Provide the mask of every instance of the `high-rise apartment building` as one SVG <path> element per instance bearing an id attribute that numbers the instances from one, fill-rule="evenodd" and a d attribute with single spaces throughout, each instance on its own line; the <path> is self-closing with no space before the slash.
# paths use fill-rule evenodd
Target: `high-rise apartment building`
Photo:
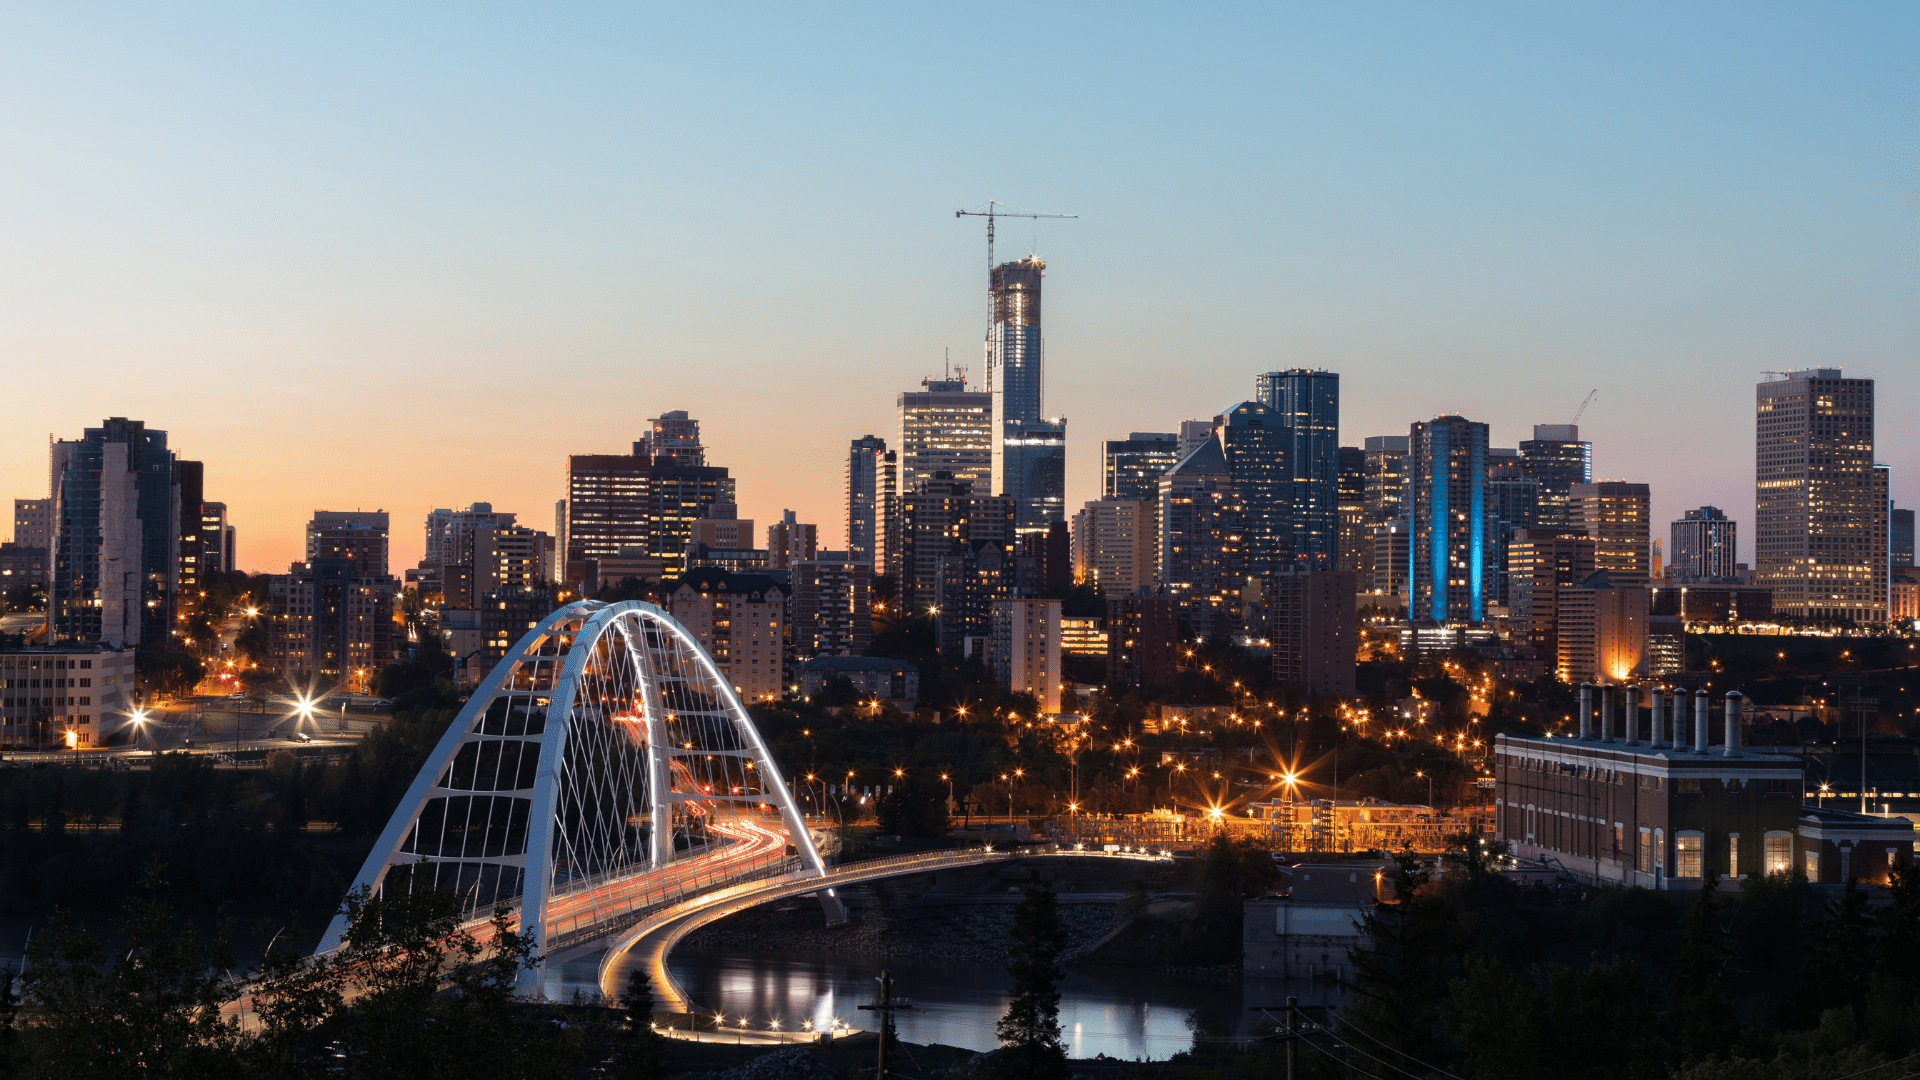
<path id="1" fill-rule="evenodd" d="M 678 575 L 686 566 L 686 551 L 694 542 L 695 522 L 713 517 L 716 507 L 736 505 L 736 485 L 725 467 L 680 464 L 656 453 L 650 473 L 647 554 L 661 559 L 664 573 L 670 576 Z"/>
<path id="2" fill-rule="evenodd" d="M 937 638 L 941 654 L 956 662 L 972 655 L 973 646 L 991 636 L 993 605 L 1002 600 L 1040 598 L 1038 558 L 1021 554 L 1013 543 L 983 540 L 956 547 L 940 560 L 939 576 L 933 606 L 937 611 Z"/>
<path id="3" fill-rule="evenodd" d="M 910 611 L 919 611 L 935 602 L 942 558 L 984 540 L 1012 546 L 1015 530 L 1013 501 L 1007 497 L 975 493 L 975 484 L 949 476 L 942 470 L 901 497 L 899 583 L 900 602 Z"/>
<path id="4" fill-rule="evenodd" d="M 1650 485 L 1615 481 L 1571 485 L 1569 493 L 1569 525 L 1596 540 L 1596 569 L 1606 571 L 1614 587 L 1648 587 L 1652 579 L 1652 553 L 1650 529 Z"/>
<path id="5" fill-rule="evenodd" d="M 1875 469 L 1875 385 L 1872 379 L 1847 379 L 1838 367 L 1795 371 L 1757 385 L 1755 582 L 1774 591 L 1774 614 L 1788 618 L 1876 623 L 1887 619 L 1888 494 L 1884 474 Z"/>
<path id="6" fill-rule="evenodd" d="M 1488 425 L 1451 415 L 1413 424 L 1410 430 L 1408 520 L 1410 530 L 1409 619 L 1415 621 L 1479 623 L 1484 619 L 1492 557 L 1487 509 Z"/>
<path id="7" fill-rule="evenodd" d="M 1489 602 L 1507 606 L 1511 601 L 1508 546 L 1519 532 L 1536 526 L 1539 522 L 1541 483 L 1536 480 L 1509 476 L 1505 478 L 1493 478 L 1488 483 L 1488 504 L 1493 570 Z"/>
<path id="8" fill-rule="evenodd" d="M 1558 528 L 1535 528 L 1518 531 L 1510 540 L 1506 554 L 1509 584 L 1510 630 L 1513 640 L 1531 646 L 1539 658 L 1553 663 L 1558 655 L 1558 627 L 1559 597 L 1595 573 L 1595 539 Z"/>
<path id="9" fill-rule="evenodd" d="M 948 379 L 923 379 L 923 391 L 901 393 L 898 398 L 899 436 L 896 444 L 899 489 L 903 494 L 939 472 L 946 472 L 953 479 L 977 485 L 984 494 L 992 481 L 994 394 L 968 391 L 963 369 Z"/>
<path id="10" fill-rule="evenodd" d="M 1650 674 L 1648 645 L 1649 589 L 1643 586 L 1623 586 L 1612 583 L 1609 574 L 1602 569 L 1570 589 L 1560 590 L 1558 601 L 1557 664 L 1559 677 L 1564 681 L 1616 684 Z"/>
<path id="11" fill-rule="evenodd" d="M 892 526 L 896 519 L 899 488 L 899 465 L 897 451 L 888 450 L 884 439 L 868 434 L 851 442 L 847 473 L 847 553 L 879 575 L 891 573 L 888 544 Z"/>
<path id="12" fill-rule="evenodd" d="M 388 573 L 388 515 L 383 512 L 316 512 L 306 528 L 307 560 L 269 578 L 267 615 L 269 660 L 292 685 L 347 687 L 364 693 L 380 670 L 394 658 L 394 611 L 395 581 Z"/>
<path id="13" fill-rule="evenodd" d="M 1214 419 L 1217 441 L 1244 512 L 1244 573 L 1255 576 L 1292 564 L 1294 532 L 1291 519 L 1292 480 L 1289 459 L 1293 435 L 1266 406 L 1256 401 L 1244 401 Z"/>
<path id="14" fill-rule="evenodd" d="M 1179 641 L 1177 601 L 1171 595 L 1147 595 L 1144 591 L 1131 596 L 1109 598 L 1107 603 L 1108 681 L 1119 685 L 1143 687 L 1172 687 L 1176 678 L 1176 651 Z"/>
<path id="15" fill-rule="evenodd" d="M 1300 570 L 1275 572 L 1266 579 L 1274 676 L 1279 682 L 1295 684 L 1311 698 L 1352 698 L 1355 692 L 1357 629 L 1356 614 L 1357 581 L 1350 571 Z"/>
<path id="16" fill-rule="evenodd" d="M 802 660 L 824 656 L 862 656 L 871 643 L 871 565 L 851 551 L 817 551 L 812 557 L 793 563 L 790 569 L 793 589 L 792 646 Z"/>
<path id="17" fill-rule="evenodd" d="M 465 510 L 435 509 L 430 512 L 425 523 L 425 559 L 438 562 L 463 562 L 462 553 L 471 551 L 473 533 L 477 530 L 509 527 L 516 523 L 516 514 L 509 512 L 495 512 L 490 503 L 474 502 Z"/>
<path id="18" fill-rule="evenodd" d="M 172 629 L 177 633 L 185 633 L 183 626 L 197 615 L 204 584 L 202 538 L 198 523 L 204 495 L 204 463 L 179 459 L 176 454 L 173 467 L 174 502 L 178 526 L 176 584 L 176 624 Z"/>
<path id="19" fill-rule="evenodd" d="M 1210 420 L 1185 420 L 1180 423 L 1177 437 L 1176 462 L 1184 460 L 1203 444 L 1214 437 L 1214 422 Z"/>
<path id="20" fill-rule="evenodd" d="M 767 527 L 767 546 L 769 566 L 774 569 L 788 569 L 798 562 L 814 558 L 818 549 L 818 527 L 813 524 L 798 522 L 796 511 L 783 510 L 782 520 Z"/>
<path id="21" fill-rule="evenodd" d="M 1369 591 L 1382 596 L 1406 596 L 1408 592 L 1408 576 L 1411 569 L 1412 531 L 1406 518 L 1396 518 L 1370 527 L 1373 545 L 1372 578 Z"/>
<path id="22" fill-rule="evenodd" d="M 1365 504 L 1369 521 L 1376 524 L 1404 517 L 1408 480 L 1409 437 L 1405 436 L 1376 436 L 1365 439 L 1363 447 L 1365 462 Z"/>
<path id="23" fill-rule="evenodd" d="M 1338 559 L 1339 375 L 1324 370 L 1290 369 L 1257 375 L 1256 398 L 1269 409 L 1269 424 L 1276 423 L 1289 433 L 1285 458 L 1288 486 L 1281 494 L 1289 531 L 1285 548 L 1293 561 L 1312 569 L 1332 570 Z"/>
<path id="24" fill-rule="evenodd" d="M 86 429 L 79 440 L 58 440 L 52 448 L 52 541 L 48 617 L 51 640 L 63 643 L 106 643 L 116 647 L 166 648 L 173 630 L 179 565 L 177 494 L 166 432 L 146 428 L 143 422 L 115 416 L 98 428 Z"/>
<path id="25" fill-rule="evenodd" d="M 700 467 L 706 465 L 704 448 L 701 442 L 698 421 L 691 418 L 685 409 L 665 413 L 649 422 L 649 429 L 633 447 L 634 456 L 649 458 L 664 464 Z"/>
<path id="26" fill-rule="evenodd" d="M 1686 511 L 1683 519 L 1671 522 L 1666 566 L 1668 578 L 1674 581 L 1732 579 L 1737 576 L 1737 525 L 1717 507 L 1704 506 L 1698 509 Z"/>
<path id="27" fill-rule="evenodd" d="M 1155 526 L 1155 501 L 1129 498 L 1107 497 L 1087 502 L 1075 515 L 1072 532 L 1074 579 L 1094 582 L 1106 598 L 1129 596 L 1156 580 L 1158 538 Z"/>
<path id="28" fill-rule="evenodd" d="M 201 502 L 199 525 L 204 564 L 208 570 L 230 573 L 235 570 L 233 546 L 232 542 L 233 528 L 228 521 L 226 504 L 222 502 Z"/>
<path id="29" fill-rule="evenodd" d="M 1160 479 L 1160 576 L 1164 588 L 1177 602 L 1180 613 L 1198 636 L 1210 636 L 1217 630 L 1228 632 L 1236 628 L 1242 590 L 1248 576 L 1246 553 L 1248 534 L 1246 508 L 1218 440 L 1209 440 Z"/>
<path id="30" fill-rule="evenodd" d="M 1179 437 L 1171 433 L 1131 432 L 1125 440 L 1108 440 L 1103 443 L 1102 497 L 1151 501 L 1157 499 L 1159 478 L 1181 459 Z"/>
<path id="31" fill-rule="evenodd" d="M 309 563 L 321 560 L 345 560 L 354 564 L 357 572 L 365 576 L 380 577 L 389 574 L 389 514 L 382 512 L 316 510 L 306 527 L 306 558 Z"/>
<path id="32" fill-rule="evenodd" d="M 1591 441 L 1580 441 L 1577 425 L 1534 425 L 1532 440 L 1520 442 L 1518 467 L 1521 476 L 1539 481 L 1541 486 L 1539 526 L 1556 527 L 1571 523 L 1568 507 L 1572 485 L 1592 482 L 1593 447 Z"/>
<path id="33" fill-rule="evenodd" d="M 1061 691 L 1064 679 L 1061 661 L 1060 600 L 999 600 L 992 604 L 990 659 L 997 682 L 1012 691 L 1030 693 L 1038 700 L 1042 714 L 1058 714 L 1061 710 Z"/>

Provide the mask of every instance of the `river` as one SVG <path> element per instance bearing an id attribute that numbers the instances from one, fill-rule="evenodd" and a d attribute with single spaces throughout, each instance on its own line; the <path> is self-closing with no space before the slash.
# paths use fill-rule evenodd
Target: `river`
<path id="1" fill-rule="evenodd" d="M 987 1050 L 996 1046 L 995 1026 L 1006 1005 L 1008 976 L 1003 968 L 847 957 L 820 953 L 769 953 L 753 956 L 683 947 L 672 952 L 669 963 L 674 978 L 702 1012 L 749 1018 L 751 1026 L 764 1031 L 774 1019 L 787 1031 L 810 1020 L 818 1030 L 839 1021 L 857 1029 L 877 1026 L 876 1014 L 856 1008 L 875 1000 L 881 968 L 891 971 L 895 997 L 908 999 L 914 1008 L 896 1014 L 898 1037 L 907 1042 Z M 1070 971 L 1061 988 L 1060 1021 L 1069 1056 L 1160 1060 L 1192 1047 L 1196 1018 L 1211 1033 L 1246 1033 L 1262 1019 L 1248 1007 L 1276 1004 L 1292 993 L 1304 1004 L 1324 1002 L 1327 987 L 1279 980 L 1213 980 L 1173 977 L 1159 970 L 1082 967 Z M 549 993 L 565 999 L 576 990 L 592 995 L 598 958 L 571 963 L 549 977 Z"/>

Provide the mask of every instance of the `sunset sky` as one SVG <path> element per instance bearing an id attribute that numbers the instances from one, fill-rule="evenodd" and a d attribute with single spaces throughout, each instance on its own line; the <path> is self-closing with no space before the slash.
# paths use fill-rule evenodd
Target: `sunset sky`
<path id="1" fill-rule="evenodd" d="M 384 508 L 394 515 L 394 573 L 419 559 L 426 511 L 483 500 L 549 530 L 568 453 L 625 452 L 651 415 L 684 408 L 700 420 L 711 460 L 738 476 L 742 514 L 765 524 L 789 506 L 841 545 L 847 440 L 894 433 L 894 398 L 951 357 L 979 376 L 986 274 L 983 225 L 953 212 L 994 198 L 1080 218 L 1002 226 L 1000 254 L 1046 258 L 1046 409 L 1069 417 L 1069 507 L 1098 495 L 1098 441 L 1212 415 L 1251 395 L 1256 372 L 1303 365 L 1340 372 L 1345 443 L 1449 411 L 1492 423 L 1495 444 L 1513 446 L 1536 423 L 1564 423 L 1597 385 L 1581 430 L 1596 442 L 1596 476 L 1652 483 L 1656 537 L 1685 509 L 1712 502 L 1738 518 L 1751 556 L 1754 385 L 1763 371 L 1827 365 L 1879 380 L 1879 451 L 1903 506 L 1920 499 L 1915 300 L 1920 268 L 1920 9 L 1910 4 L 1015 6 L 415 4 L 27 4 L 0 4 L 0 498 L 46 495 L 48 442 L 121 414 L 166 430 L 181 455 L 206 462 L 207 498 L 228 503 L 244 569 L 285 571 L 312 509 Z"/>

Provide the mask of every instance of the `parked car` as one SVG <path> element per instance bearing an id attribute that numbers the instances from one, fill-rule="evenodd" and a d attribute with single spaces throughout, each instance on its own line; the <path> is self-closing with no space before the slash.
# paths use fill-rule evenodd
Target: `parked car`
<path id="1" fill-rule="evenodd" d="M 377 710 L 390 710 L 393 706 L 393 702 L 389 700 L 381 699 L 373 702 L 373 708 Z"/>

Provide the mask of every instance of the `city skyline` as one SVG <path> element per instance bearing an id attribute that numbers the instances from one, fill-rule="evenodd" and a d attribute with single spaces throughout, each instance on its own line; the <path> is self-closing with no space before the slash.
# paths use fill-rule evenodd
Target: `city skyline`
<path id="1" fill-rule="evenodd" d="M 537 524 L 563 491 L 567 455 L 622 453 L 660 413 L 681 408 L 701 419 L 710 454 L 739 480 L 740 516 L 770 522 L 789 507 L 841 546 L 846 440 L 894 431 L 894 401 L 952 356 L 981 385 L 986 268 L 980 222 L 950 215 L 990 197 L 1081 217 L 1073 223 L 1004 222 L 998 258 L 1047 260 L 1047 412 L 1068 417 L 1066 512 L 1100 494 L 1100 442 L 1216 414 L 1253 396 L 1258 373 L 1302 366 L 1340 374 L 1342 445 L 1453 412 L 1490 425 L 1494 447 L 1569 420 L 1590 385 L 1601 389 L 1579 426 L 1595 446 L 1594 477 L 1651 484 L 1655 534 L 1691 507 L 1720 506 L 1742 526 L 1740 561 L 1753 562 L 1753 385 L 1763 371 L 1834 367 L 1879 385 L 1878 452 L 1899 503 L 1911 506 L 1920 440 L 1896 421 L 1912 412 L 1913 232 L 1909 95 L 1897 74 L 1914 14 L 1890 6 L 1852 21 L 1788 12 L 1666 12 L 1654 41 L 1633 17 L 1450 21 L 1409 8 L 1391 26 L 1336 13 L 1205 16 L 1169 30 L 1127 11 L 1088 42 L 1059 14 L 988 70 L 1026 70 L 1060 121 L 1010 136 L 1008 164 L 963 152 L 994 125 L 955 74 L 976 62 L 958 41 L 929 42 L 910 18 L 825 50 L 875 56 L 903 100 L 871 101 L 873 71 L 816 81 L 793 103 L 765 92 L 844 25 L 741 27 L 735 78 L 701 103 L 670 89 L 694 61 L 660 56 L 646 74 L 584 74 L 618 50 L 574 31 L 538 35 L 521 74 L 500 73 L 513 20 L 478 17 L 455 29 L 460 48 L 383 50 L 311 15 L 142 17 L 106 29 L 54 12 L 24 13 L 0 60 L 0 118 L 22 166 L 0 182 L 11 203 L 0 282 L 14 302 L 0 332 L 16 407 L 0 445 L 6 498 L 46 495 L 47 443 L 121 415 L 166 431 L 238 528 L 241 569 L 284 571 L 314 510 L 387 510 L 396 567 L 418 560 L 427 512 L 484 500 Z M 861 101 L 877 146 L 851 156 L 815 118 Z M 866 279 L 857 330 L 847 331 L 839 278 L 813 269 L 856 259 Z M 739 179 L 772 152 L 803 163 L 777 180 Z M 790 130 L 756 150 L 713 133 Z M 424 14 L 374 20 L 402 34 L 425 34 Z M 816 215 L 796 207 L 830 197 L 861 214 Z M 1129 71 L 1189 73 L 1130 91 Z M 339 87 L 315 78 L 337 68 L 361 72 Z M 459 93 L 425 86 L 417 62 Z M 1487 79 L 1437 78 L 1467 65 Z"/>

